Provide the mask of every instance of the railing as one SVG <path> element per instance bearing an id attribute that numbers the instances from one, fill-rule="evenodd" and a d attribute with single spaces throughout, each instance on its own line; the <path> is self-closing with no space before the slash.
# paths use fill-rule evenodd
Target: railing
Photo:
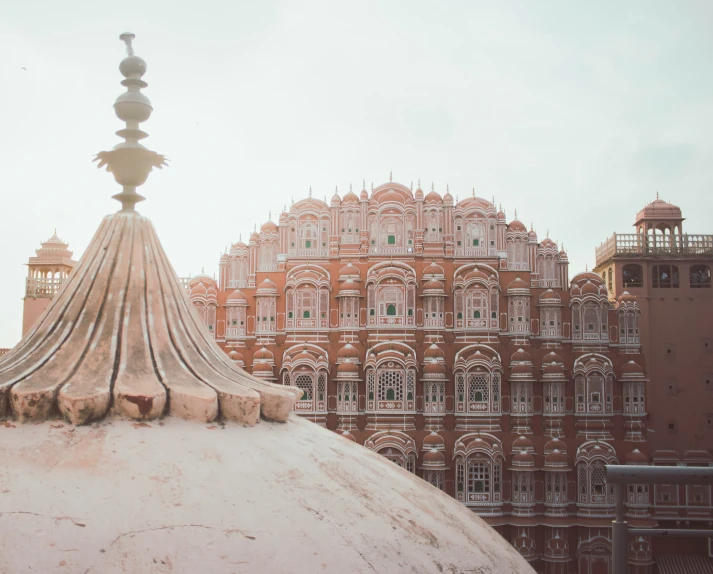
<path id="1" fill-rule="evenodd" d="M 556 288 L 560 288 L 560 279 L 539 279 L 533 278 L 531 281 L 531 288 L 550 288 L 554 289 Z"/>
<path id="2" fill-rule="evenodd" d="M 693 537 L 713 537 L 713 529 L 664 529 L 628 528 L 628 524 L 625 518 L 625 505 L 624 486 L 631 484 L 676 484 L 699 485 L 713 485 L 713 468 L 697 467 L 644 466 L 606 465 L 606 482 L 615 486 L 615 498 L 616 502 L 615 519 L 612 523 L 613 563 L 613 574 L 628 574 L 628 538 L 629 534 L 636 536 Z"/>
<path id="3" fill-rule="evenodd" d="M 707 254 L 713 256 L 713 235 L 658 235 L 636 234 L 615 234 L 609 238 L 596 248 L 596 262 L 597 266 L 615 255 L 699 255 Z"/>
<path id="4" fill-rule="evenodd" d="M 26 280 L 26 297 L 52 297 L 57 294 L 63 282 L 64 278 L 56 278 L 52 279 L 46 278 L 28 278 Z"/>
<path id="5" fill-rule="evenodd" d="M 319 257 L 329 257 L 329 250 L 324 247 L 320 248 L 294 248 L 290 249 L 288 253 L 290 257 Z"/>
<path id="6" fill-rule="evenodd" d="M 370 248 L 370 252 L 373 254 L 383 255 L 398 254 L 412 254 L 414 251 L 412 246 L 403 247 L 401 246 L 380 246 L 372 245 Z"/>

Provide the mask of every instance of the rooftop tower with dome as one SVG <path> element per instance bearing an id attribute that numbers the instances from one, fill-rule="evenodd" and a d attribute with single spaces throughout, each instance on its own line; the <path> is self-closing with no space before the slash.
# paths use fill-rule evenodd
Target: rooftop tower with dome
<path id="1" fill-rule="evenodd" d="M 198 315 L 173 270 L 150 221 L 134 210 L 143 198 L 136 190 L 165 159 L 139 143 L 147 134 L 138 128 L 153 110 L 143 93 L 146 63 L 132 52 L 133 34 L 123 34 L 129 53 L 120 66 L 127 92 L 117 99 L 114 110 L 127 126 L 118 133 L 125 141 L 97 157 L 121 186 L 121 211 L 105 217 L 82 258 L 41 317 L 10 352 L 0 357 L 0 460 L 0 572 L 231 572 L 241 570 L 280 572 L 504 571 L 519 574 L 533 571 L 519 553 L 473 513 L 428 484 L 369 450 L 291 413 L 303 392 L 293 386 L 272 384 L 269 376 L 253 377 L 220 349 L 204 324 L 212 315 Z M 191 294 L 210 307 L 219 295 L 207 279 L 192 283 Z M 277 297 L 276 284 L 261 278 L 259 299 Z M 270 369 L 274 354 L 265 346 L 250 356 Z M 313 346 L 306 345 L 293 356 L 297 367 L 315 355 Z M 243 308 L 243 299 L 234 297 L 230 308 Z M 260 310 L 270 317 L 270 304 Z"/>

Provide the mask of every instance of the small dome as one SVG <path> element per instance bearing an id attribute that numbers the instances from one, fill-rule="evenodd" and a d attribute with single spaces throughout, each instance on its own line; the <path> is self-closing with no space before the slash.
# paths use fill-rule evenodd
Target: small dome
<path id="1" fill-rule="evenodd" d="M 315 362 L 315 357 L 311 354 L 305 350 L 303 350 L 298 353 L 292 358 L 292 363 L 295 364 L 302 362 Z"/>
<path id="2" fill-rule="evenodd" d="M 636 297 L 632 295 L 627 291 L 625 291 L 617 298 L 617 302 L 621 304 L 622 303 L 632 303 L 636 301 Z"/>
<path id="3" fill-rule="evenodd" d="M 443 351 L 439 346 L 435 344 L 431 344 L 424 353 L 424 359 L 428 360 L 429 359 L 444 359 L 445 355 Z"/>
<path id="4" fill-rule="evenodd" d="M 562 364 L 563 360 L 561 356 L 553 351 L 552 351 L 543 357 L 543 364 L 547 363 L 551 363 L 553 362 Z"/>
<path id="5" fill-rule="evenodd" d="M 587 281 L 583 287 L 582 288 L 582 293 L 583 295 L 590 294 L 598 295 L 599 293 L 599 287 L 590 281 Z"/>
<path id="6" fill-rule="evenodd" d="M 275 283 L 268 278 L 265 278 L 259 285 L 257 289 L 257 295 L 277 295 L 277 289 Z"/>
<path id="7" fill-rule="evenodd" d="M 506 221 L 506 217 L 504 212 L 501 210 L 499 210 L 497 214 L 497 219 L 500 223 L 502 220 L 502 222 Z"/>
<path id="8" fill-rule="evenodd" d="M 624 364 L 621 369 L 622 376 L 643 376 L 644 372 L 643 368 L 637 363 L 633 360 L 631 360 Z"/>
<path id="9" fill-rule="evenodd" d="M 511 368 L 511 376 L 522 378 L 528 376 L 532 376 L 533 372 L 533 367 L 525 364 L 518 364 Z"/>
<path id="10" fill-rule="evenodd" d="M 349 361 L 346 361 L 338 365 L 337 369 L 337 373 L 343 375 L 348 374 L 352 375 L 353 374 L 358 374 L 359 370 L 358 366 L 356 364 Z"/>
<path id="11" fill-rule="evenodd" d="M 532 358 L 530 354 L 525 351 L 521 347 L 512 355 L 511 360 L 513 362 L 531 362 Z"/>
<path id="12" fill-rule="evenodd" d="M 682 220 L 682 213 L 679 207 L 660 199 L 658 198 L 645 207 L 637 214 L 636 219 L 637 223 L 643 220 Z"/>
<path id="13" fill-rule="evenodd" d="M 545 454 L 551 453 L 557 450 L 565 454 L 567 450 L 566 444 L 559 438 L 555 437 L 550 440 L 545 444 L 544 449 Z"/>
<path id="14" fill-rule="evenodd" d="M 432 261 L 428 266 L 424 268 L 423 274 L 424 278 L 428 277 L 432 278 L 439 277 L 444 277 L 444 272 L 443 268 Z"/>
<path id="15" fill-rule="evenodd" d="M 508 285 L 507 290 L 508 294 L 521 290 L 528 290 L 529 292 L 529 287 L 525 281 L 518 276 Z"/>
<path id="16" fill-rule="evenodd" d="M 529 238 L 536 241 L 537 239 L 537 235 L 534 229 L 530 229 L 530 230 L 528 233 L 528 238 Z"/>
<path id="17" fill-rule="evenodd" d="M 339 196 L 337 191 L 335 189 L 335 192 L 331 199 L 331 206 L 335 207 L 339 207 L 340 203 L 341 205 L 341 200 Z"/>
<path id="18" fill-rule="evenodd" d="M 512 452 L 523 452 L 521 451 L 530 452 L 534 452 L 534 445 L 532 441 L 528 438 L 522 435 L 513 441 L 512 448 Z"/>
<path id="19" fill-rule="evenodd" d="M 426 282 L 423 286 L 423 291 L 435 291 L 444 292 L 444 286 L 442 282 L 437 280 L 431 280 Z"/>
<path id="20" fill-rule="evenodd" d="M 228 296 L 226 301 L 226 305 L 230 306 L 235 305 L 240 306 L 244 305 L 247 306 L 248 304 L 247 298 L 245 294 L 237 289 Z"/>
<path id="21" fill-rule="evenodd" d="M 436 432 L 432 431 L 431 433 L 424 438 L 423 445 L 424 449 L 428 448 L 428 450 L 432 449 L 436 449 L 440 450 L 445 449 L 444 439 Z"/>
<path id="22" fill-rule="evenodd" d="M 366 189 L 362 189 L 360 193 L 360 200 L 367 200 L 369 199 L 369 195 Z"/>
<path id="23" fill-rule="evenodd" d="M 441 202 L 442 198 L 435 190 L 431 190 L 425 197 L 425 201 L 437 202 Z"/>
<path id="24" fill-rule="evenodd" d="M 545 455 L 545 467 L 566 467 L 568 464 L 568 458 L 566 454 L 558 449 L 554 449 L 550 453 Z"/>
<path id="25" fill-rule="evenodd" d="M 263 346 L 260 350 L 256 351 L 253 356 L 253 362 L 260 361 L 265 361 L 274 362 L 274 354 L 269 350 Z"/>
<path id="26" fill-rule="evenodd" d="M 564 373 L 564 368 L 561 364 L 555 363 L 548 363 L 543 365 L 543 375 L 551 377 L 560 376 L 564 376 L 565 372 Z"/>
<path id="27" fill-rule="evenodd" d="M 360 279 L 360 273 L 358 268 L 352 264 L 351 260 L 348 264 L 340 269 L 339 274 L 340 279 L 345 278 L 350 278 L 358 280 Z"/>
<path id="28" fill-rule="evenodd" d="M 540 245 L 543 247 L 550 248 L 557 248 L 557 246 L 549 237 L 545 237 L 542 241 Z"/>
<path id="29" fill-rule="evenodd" d="M 449 205 L 453 205 L 453 198 L 448 189 L 446 193 L 443 197 L 443 200 L 444 204 Z"/>
<path id="30" fill-rule="evenodd" d="M 474 280 L 479 280 L 487 282 L 491 278 L 488 274 L 477 268 L 476 268 L 466 274 L 467 275 L 463 278 L 467 281 Z"/>
<path id="31" fill-rule="evenodd" d="M 436 449 L 432 449 L 423 455 L 424 466 L 428 463 L 433 466 L 440 465 L 445 466 L 445 457 L 443 453 Z"/>
<path id="32" fill-rule="evenodd" d="M 529 468 L 534 468 L 535 462 L 533 455 L 525 451 L 521 451 L 513 456 L 512 460 L 512 464 L 516 469 Z"/>
<path id="33" fill-rule="evenodd" d="M 429 363 L 425 365 L 424 370 L 424 374 L 425 378 L 444 378 L 446 374 L 446 369 L 443 363 L 439 362 L 435 359 L 431 359 Z"/>
<path id="34" fill-rule="evenodd" d="M 508 224 L 508 231 L 519 232 L 527 232 L 527 230 L 524 224 L 520 221 L 516 219 L 514 220 Z"/>
<path id="35" fill-rule="evenodd" d="M 560 295 L 551 289 L 548 289 L 540 295 L 539 300 L 542 304 L 547 303 L 556 304 L 561 303 L 561 299 Z"/>
<path id="36" fill-rule="evenodd" d="M 647 455 L 642 452 L 638 449 L 635 449 L 629 453 L 625 457 L 625 463 L 633 465 L 642 465 L 649 464 L 649 459 Z"/>
<path id="37" fill-rule="evenodd" d="M 273 221 L 268 221 L 261 226 L 261 231 L 264 232 L 272 232 L 277 231 L 278 227 Z"/>
<path id="38" fill-rule="evenodd" d="M 355 204 L 359 202 L 359 199 L 357 195 L 350 189 L 350 191 L 346 194 L 342 200 L 343 205 L 344 204 Z"/>
<path id="39" fill-rule="evenodd" d="M 349 278 L 341 284 L 339 294 L 342 295 L 355 295 L 354 291 L 358 295 L 360 288 L 358 284 L 357 284 L 353 279 Z"/>
<path id="40" fill-rule="evenodd" d="M 202 282 L 197 282 L 191 289 L 190 293 L 192 298 L 198 298 L 205 297 L 207 293 L 207 290 L 205 286 Z"/>
<path id="41" fill-rule="evenodd" d="M 337 360 L 346 360 L 344 359 L 358 360 L 359 356 L 358 349 L 351 344 L 352 343 L 348 343 L 337 351 Z"/>

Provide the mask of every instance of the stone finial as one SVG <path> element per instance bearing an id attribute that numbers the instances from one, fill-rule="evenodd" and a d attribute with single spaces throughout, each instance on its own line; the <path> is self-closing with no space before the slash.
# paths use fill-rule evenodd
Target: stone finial
<path id="1" fill-rule="evenodd" d="M 140 129 L 140 124 L 149 119 L 153 110 L 150 100 L 140 91 L 148 85 L 142 78 L 147 68 L 146 62 L 134 53 L 132 42 L 136 35 L 124 32 L 119 38 L 126 43 L 127 55 L 121 62 L 119 69 L 124 78 L 121 83 L 128 90 L 116 99 L 114 106 L 116 116 L 126 124 L 124 128 L 115 133 L 126 141 L 117 144 L 112 150 L 98 153 L 94 159 L 100 168 L 106 166 L 106 170 L 112 174 L 123 190 L 112 198 L 121 202 L 123 211 L 134 211 L 135 204 L 146 199 L 136 192 L 136 188 L 144 184 L 153 168 L 162 168 L 166 163 L 165 157 L 146 148 L 138 142 L 149 135 Z"/>
<path id="2" fill-rule="evenodd" d="M 390 171 L 389 178 L 389 182 L 392 182 L 393 181 L 392 172 L 393 171 Z"/>
<path id="3" fill-rule="evenodd" d="M 312 196 L 312 189 L 310 185 L 309 190 L 309 198 L 313 197 Z"/>

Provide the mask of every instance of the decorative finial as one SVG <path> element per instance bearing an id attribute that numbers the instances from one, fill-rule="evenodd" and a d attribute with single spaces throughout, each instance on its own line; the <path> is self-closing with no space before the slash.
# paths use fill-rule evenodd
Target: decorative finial
<path id="1" fill-rule="evenodd" d="M 365 178 L 364 180 L 363 178 L 363 188 L 361 189 L 366 190 Z"/>
<path id="2" fill-rule="evenodd" d="M 242 241 L 242 233 L 240 233 L 239 236 L 239 241 Z"/>
<path id="3" fill-rule="evenodd" d="M 351 193 L 353 192 L 352 187 L 351 181 L 350 183 L 349 192 Z"/>
<path id="4" fill-rule="evenodd" d="M 585 264 L 585 272 L 588 272 L 588 264 Z"/>
<path id="5" fill-rule="evenodd" d="M 515 219 L 516 221 L 518 217 L 517 214 L 517 209 L 515 209 L 514 212 Z"/>
<path id="6" fill-rule="evenodd" d="M 389 183 L 390 182 L 394 181 L 392 179 L 392 171 L 390 171 L 389 179 Z"/>
<path id="7" fill-rule="evenodd" d="M 547 229 L 546 232 L 546 237 L 549 238 L 549 229 Z"/>
<path id="8" fill-rule="evenodd" d="M 114 176 L 116 182 L 123 186 L 123 191 L 112 197 L 121 202 L 123 211 L 133 211 L 136 204 L 146 199 L 136 192 L 136 188 L 144 184 L 153 168 L 162 168 L 166 163 L 165 157 L 148 149 L 138 142 L 149 135 L 140 129 L 139 125 L 149 119 L 153 110 L 149 99 L 140 90 L 147 87 L 147 83 L 141 79 L 147 68 L 146 62 L 134 53 L 132 42 L 136 35 L 124 32 L 119 39 L 126 43 L 127 56 L 120 62 L 119 70 L 125 79 L 120 83 L 128 89 L 115 100 L 114 109 L 118 118 L 126 123 L 125 128 L 115 133 L 126 141 L 116 145 L 112 150 L 100 152 L 95 156 L 94 161 L 98 161 L 98 168 L 106 166 L 106 170 Z"/>
<path id="9" fill-rule="evenodd" d="M 268 220 L 269 221 L 273 220 L 272 219 L 271 209 L 270 211 L 269 209 Z"/>
<path id="10" fill-rule="evenodd" d="M 495 205 L 495 198 L 493 194 L 492 199 L 492 203 L 494 207 Z"/>
<path id="11" fill-rule="evenodd" d="M 659 193 L 657 189 L 656 196 L 657 201 L 659 198 Z"/>
<path id="12" fill-rule="evenodd" d="M 432 183 L 432 187 L 431 191 L 434 192 L 435 190 L 435 185 L 433 181 Z"/>
<path id="13" fill-rule="evenodd" d="M 312 196 L 312 189 L 310 185 L 309 190 L 309 198 L 313 197 Z"/>
<path id="14" fill-rule="evenodd" d="M 472 192 L 472 197 L 475 198 L 475 190 L 473 185 Z"/>
<path id="15" fill-rule="evenodd" d="M 374 189 L 374 185 L 372 180 L 371 185 L 371 191 L 373 194 Z"/>
<path id="16" fill-rule="evenodd" d="M 411 181 L 410 188 L 411 191 L 413 191 L 413 181 Z"/>
<path id="17" fill-rule="evenodd" d="M 421 181 L 419 177 L 418 179 L 418 188 L 422 187 L 421 186 Z"/>

